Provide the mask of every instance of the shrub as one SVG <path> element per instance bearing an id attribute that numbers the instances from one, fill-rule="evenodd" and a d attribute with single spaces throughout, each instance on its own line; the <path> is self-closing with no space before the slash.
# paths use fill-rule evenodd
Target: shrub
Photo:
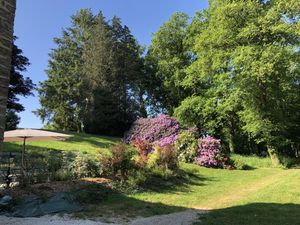
<path id="1" fill-rule="evenodd" d="M 78 154 L 72 163 L 69 164 L 68 169 L 71 173 L 73 178 L 78 179 L 78 178 L 89 177 L 97 177 L 101 175 L 102 171 L 102 167 L 99 161 L 86 154 Z"/>
<path id="2" fill-rule="evenodd" d="M 248 165 L 242 162 L 238 161 L 233 161 L 233 167 L 238 170 L 250 170 L 253 168 Z"/>
<path id="3" fill-rule="evenodd" d="M 138 166 L 142 168 L 144 167 L 148 159 L 148 156 L 151 151 L 152 151 L 152 146 L 145 140 L 140 139 L 142 138 L 137 137 L 133 142 L 133 143 L 137 150 L 137 157 L 136 161 Z"/>
<path id="4" fill-rule="evenodd" d="M 145 171 L 136 171 L 132 174 L 133 175 L 128 178 L 127 183 L 130 187 L 137 187 L 144 184 L 147 180 L 147 175 Z"/>
<path id="5" fill-rule="evenodd" d="M 72 180 L 73 176 L 74 176 L 72 172 L 65 170 L 60 170 L 56 172 L 54 176 L 54 180 L 57 181 L 65 181 Z"/>
<path id="6" fill-rule="evenodd" d="M 300 159 L 298 158 L 294 158 L 287 156 L 282 156 L 281 155 L 280 160 L 282 167 L 286 168 L 290 168 L 294 166 L 299 166 L 300 164 Z"/>
<path id="7" fill-rule="evenodd" d="M 134 169 L 134 164 L 132 158 L 132 152 L 130 151 L 125 143 L 121 143 L 119 144 L 111 147 L 111 155 L 107 156 L 102 156 L 100 159 L 101 164 L 103 165 L 104 171 L 107 175 L 111 175 L 116 176 L 121 175 L 121 179 L 126 179 L 130 171 L 130 170 Z"/>
<path id="8" fill-rule="evenodd" d="M 153 151 L 154 145 L 158 145 L 162 147 L 166 145 L 173 144 L 177 138 L 177 136 L 181 128 L 179 122 L 175 119 L 169 116 L 163 114 L 154 118 L 142 118 L 134 122 L 132 126 L 129 131 L 125 135 L 125 142 L 129 144 L 129 143 L 133 143 L 136 139 L 140 139 L 146 141 L 150 146 Z"/>
<path id="9" fill-rule="evenodd" d="M 222 152 L 221 147 L 220 140 L 214 138 L 210 136 L 208 136 L 204 138 L 199 140 L 199 151 L 198 155 L 195 160 L 196 164 L 207 167 L 216 168 L 224 168 L 229 165 L 229 157 L 228 157 Z"/>
<path id="10" fill-rule="evenodd" d="M 189 130 L 184 130 L 186 131 L 183 131 L 179 134 L 177 139 L 175 143 L 175 148 L 177 152 L 179 160 L 185 162 L 193 162 L 198 152 L 198 141 L 196 137 L 195 133 Z"/>
<path id="11" fill-rule="evenodd" d="M 161 147 L 158 145 L 157 144 L 154 151 L 150 156 L 147 164 L 148 168 L 152 168 L 159 167 L 166 170 L 174 170 L 178 168 L 178 158 L 175 150 L 173 146 L 171 145 L 167 145 L 163 147 Z"/>
<path id="12" fill-rule="evenodd" d="M 56 151 L 52 151 L 47 153 L 46 153 L 44 157 L 45 157 L 47 164 L 47 168 L 49 172 L 54 173 L 60 169 L 62 168 L 63 164 L 63 159 Z"/>

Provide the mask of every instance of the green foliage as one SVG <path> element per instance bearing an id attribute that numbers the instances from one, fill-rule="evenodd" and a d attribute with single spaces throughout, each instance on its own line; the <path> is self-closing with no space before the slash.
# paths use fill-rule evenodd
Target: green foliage
<path id="1" fill-rule="evenodd" d="M 38 89 L 41 106 L 42 107 L 35 112 L 41 118 L 43 122 L 50 123 L 58 130 L 71 131 L 81 131 L 83 124 L 83 112 L 87 103 L 86 102 L 85 97 L 82 93 L 83 89 L 83 66 L 82 55 L 84 44 L 89 36 L 89 32 L 94 21 L 94 16 L 90 10 L 81 10 L 73 16 L 72 15 L 71 27 L 63 30 L 62 37 L 56 38 L 55 37 L 54 42 L 57 46 L 57 48 L 52 49 L 50 55 L 49 53 L 50 58 L 47 71 L 48 79 L 40 84 Z"/>
<path id="2" fill-rule="evenodd" d="M 259 157 L 254 155 L 252 156 L 246 156 L 235 154 L 231 154 L 231 159 L 234 163 L 235 167 L 238 169 L 243 167 L 256 168 L 272 168 L 273 166 L 270 158 L 268 157 Z"/>
<path id="3" fill-rule="evenodd" d="M 20 121 L 20 117 L 17 115 L 15 111 L 11 110 L 8 109 L 6 112 L 6 119 L 5 130 L 12 130 L 17 129 L 17 127 Z"/>
<path id="4" fill-rule="evenodd" d="M 103 16 L 99 15 L 96 20 L 96 23 L 89 39 L 86 44 L 83 54 L 85 76 L 84 81 L 85 86 L 84 93 L 88 101 L 87 107 L 86 126 L 85 130 L 94 133 L 103 133 L 111 135 L 122 135 L 129 127 L 139 114 L 138 110 L 139 106 L 138 101 L 140 79 L 142 79 L 142 62 L 140 57 L 141 51 L 140 47 L 127 26 L 123 26 L 119 18 L 115 17 L 112 19 L 111 23 L 107 22 Z"/>
<path id="5" fill-rule="evenodd" d="M 283 168 L 291 168 L 295 167 L 298 168 L 300 164 L 300 159 L 298 158 L 291 157 L 287 156 L 280 156 L 280 163 Z"/>
<path id="6" fill-rule="evenodd" d="M 155 34 L 146 57 L 146 65 L 152 69 L 148 71 L 151 77 L 148 79 L 152 79 L 156 82 L 150 91 L 150 93 L 162 107 L 171 113 L 184 97 L 186 95 L 184 90 L 179 88 L 181 82 L 185 75 L 185 68 L 190 64 L 192 57 L 188 44 L 186 41 L 190 36 L 187 32 L 189 16 L 183 13 L 177 13 L 172 16 L 170 20 L 163 24 L 159 30 Z"/>
<path id="7" fill-rule="evenodd" d="M 73 192 L 77 201 L 82 204 L 98 204 L 109 197 L 113 194 L 114 194 L 114 191 L 101 185 L 97 184 L 94 184 L 90 185 L 86 185 L 79 189 L 75 189 Z"/>
<path id="8" fill-rule="evenodd" d="M 69 171 L 62 169 L 60 170 L 58 170 L 54 175 L 54 179 L 52 180 L 59 181 L 69 181 L 73 179 L 74 177 L 73 173 Z"/>
<path id="9" fill-rule="evenodd" d="M 299 4 L 297 0 L 293 0 L 286 2 L 280 0 L 264 1 L 231 1 L 211 0 L 208 9 L 197 14 L 184 32 L 191 38 L 187 47 L 188 51 L 193 53 L 193 59 L 183 69 L 183 76 L 172 77 L 179 86 L 173 90 L 183 89 L 187 95 L 183 98 L 175 97 L 181 101 L 172 104 L 175 114 L 183 124 L 197 126 L 202 134 L 209 134 L 221 138 L 231 152 L 254 152 L 259 146 L 262 152 L 267 148 L 275 153 L 287 148 L 293 151 L 291 146 L 299 142 L 298 133 L 300 99 L 299 94 L 299 47 L 300 43 L 299 26 Z M 155 49 L 155 52 L 169 52 L 158 45 L 159 50 Z M 173 31 L 161 29 L 171 36 Z M 183 56 L 187 50 L 180 50 Z M 155 38 L 152 45 L 156 46 Z M 175 95 L 169 94 L 170 99 Z"/>
<path id="10" fill-rule="evenodd" d="M 131 151 L 126 144 L 122 143 L 121 143 L 111 147 L 111 155 L 101 155 L 100 158 L 100 163 L 103 167 L 103 174 L 112 176 L 111 175 L 115 177 L 119 177 L 123 180 L 127 179 L 130 172 L 135 169 L 135 168 L 132 149 Z"/>
<path id="11" fill-rule="evenodd" d="M 143 93 L 141 93 L 141 81 L 144 75 L 143 70 L 143 65 L 141 57 L 142 49 L 138 44 L 127 26 L 123 26 L 119 18 L 115 17 L 110 22 L 105 19 L 101 12 L 94 16 L 91 10 L 83 9 L 72 17 L 71 21 L 72 25 L 63 31 L 62 37 L 53 39 L 57 46 L 50 54 L 49 66 L 47 71 L 48 79 L 40 84 L 39 91 L 40 101 L 42 107 L 35 112 L 44 121 L 50 124 L 57 129 L 68 131 L 85 131 L 91 133 L 97 133 L 122 136 L 124 132 L 136 118 L 140 114 L 145 115 L 145 106 L 141 106 L 143 104 Z"/>
<path id="12" fill-rule="evenodd" d="M 95 157 L 91 156 L 88 154 L 78 154 L 72 162 L 67 166 L 68 170 L 72 175 L 72 177 L 76 179 L 86 177 L 98 177 L 102 174 L 103 166 Z"/>
<path id="13" fill-rule="evenodd" d="M 142 170 L 138 170 L 136 171 L 128 178 L 127 183 L 130 186 L 134 188 L 138 188 L 140 186 L 144 185 L 148 179 L 149 177 L 149 175 L 145 173 L 146 172 Z"/>
<path id="14" fill-rule="evenodd" d="M 238 161 L 234 161 L 233 163 L 233 167 L 238 170 L 249 170 L 254 169 L 248 165 L 243 163 L 244 162 Z"/>
<path id="15" fill-rule="evenodd" d="M 183 162 L 193 162 L 198 152 L 198 142 L 197 138 L 194 133 L 188 130 L 184 130 L 179 134 L 177 139 L 175 143 L 175 149 L 177 152 L 179 160 Z"/>
<path id="16" fill-rule="evenodd" d="M 177 169 L 178 167 L 178 159 L 177 154 L 175 148 L 171 145 L 167 145 L 163 147 L 155 146 L 154 148 L 154 152 L 150 154 L 149 158 L 147 162 L 147 167 L 151 169 L 160 168 L 165 171 L 172 170 L 170 171 Z"/>
<path id="17" fill-rule="evenodd" d="M 6 119 L 5 130 L 11 130 L 16 129 L 21 119 L 18 117 L 17 113 L 25 110 L 24 106 L 19 102 L 18 96 L 26 97 L 32 95 L 33 95 L 33 90 L 35 89 L 35 85 L 29 77 L 24 77 L 21 73 L 26 72 L 27 68 L 30 64 L 28 58 L 23 55 L 23 51 L 14 43 L 13 43 L 11 63 L 10 79 L 8 96 L 7 103 Z M 14 42 L 16 41 L 17 37 L 14 37 Z"/>
<path id="18" fill-rule="evenodd" d="M 19 97 L 20 95 L 24 97 L 28 96 L 33 95 L 33 91 L 35 87 L 35 85 L 29 77 L 23 77 L 22 73 L 27 71 L 27 68 L 30 64 L 29 60 L 25 55 L 24 57 L 23 52 L 15 43 L 17 37 L 14 37 L 14 41 L 13 45 L 11 63 L 11 67 L 10 78 L 9 89 L 7 105 L 7 109 L 16 112 L 20 112 L 25 110 L 23 106 L 19 101 L 18 95 Z"/>

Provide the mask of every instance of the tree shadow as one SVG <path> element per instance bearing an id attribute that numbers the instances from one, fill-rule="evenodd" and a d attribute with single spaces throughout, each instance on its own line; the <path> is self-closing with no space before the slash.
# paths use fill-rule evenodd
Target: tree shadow
<path id="1" fill-rule="evenodd" d="M 201 225 L 217 225 L 221 224 L 236 225 L 294 225 L 300 225 L 300 205 L 296 204 L 289 204 L 267 203 L 253 203 L 249 204 L 227 208 L 213 210 L 208 213 L 200 217 L 201 222 L 194 224 Z"/>
<path id="2" fill-rule="evenodd" d="M 72 203 L 79 204 L 83 211 L 77 212 L 75 211 L 72 215 L 73 217 L 83 219 L 96 219 L 105 222 L 116 222 L 119 224 L 124 224 L 136 218 L 153 216 L 158 215 L 163 215 L 188 210 L 189 208 L 164 204 L 160 202 L 153 202 L 141 200 L 129 195 L 124 194 L 111 188 L 109 185 L 90 181 L 77 181 L 75 182 L 69 182 L 70 187 L 68 191 L 61 192 L 53 189 L 50 183 L 45 183 L 30 189 L 32 193 L 25 196 L 21 197 L 15 201 L 13 206 L 9 210 L 5 212 L 7 216 L 14 216 L 16 213 L 15 209 L 20 209 L 20 203 L 26 212 L 25 217 L 31 217 L 42 216 L 46 214 L 42 214 L 37 215 L 35 210 L 27 210 L 30 209 L 35 209 L 37 206 L 30 204 L 26 205 L 26 199 L 40 199 L 43 204 L 47 204 L 48 200 L 55 195 L 64 194 L 69 195 Z M 60 202 L 56 202 L 56 204 L 52 206 L 52 211 L 56 214 L 65 213 L 67 210 L 62 207 Z M 40 192 L 32 190 L 33 189 L 41 190 L 41 186 L 45 192 Z M 56 182 L 56 187 L 59 185 Z"/>
<path id="3" fill-rule="evenodd" d="M 73 136 L 65 140 L 61 140 L 58 142 L 72 144 L 74 145 L 70 145 L 70 148 L 74 147 L 74 149 L 69 149 L 72 151 L 76 151 L 83 150 L 79 148 L 81 147 L 76 147 L 76 144 L 87 144 L 94 147 L 98 148 L 107 149 L 116 143 L 122 141 L 122 139 L 118 137 L 98 136 L 93 135 L 93 136 L 86 134 L 81 134 L 79 135 L 74 133 Z M 23 142 L 19 141 L 20 142 L 4 142 L 4 151 L 9 152 L 9 151 L 14 152 L 19 152 L 22 150 L 22 146 Z M 32 144 L 31 145 L 31 141 L 26 142 L 26 149 L 31 149 L 35 150 L 44 151 L 48 149 L 51 150 L 62 150 L 53 145 L 52 147 L 48 147 L 50 142 L 51 145 L 51 141 L 47 141 L 47 147 L 36 146 Z M 36 141 L 34 142 L 38 142 L 40 141 Z"/>
<path id="4" fill-rule="evenodd" d="M 148 192 L 164 193 L 169 192 L 167 193 L 178 192 L 190 192 L 191 190 L 191 186 L 201 186 L 205 185 L 203 181 L 211 181 L 211 178 L 209 178 L 203 177 L 198 174 L 187 171 L 180 169 L 178 169 L 175 173 L 175 174 L 169 177 L 164 177 L 159 175 L 153 174 L 149 175 L 146 179 L 146 181 L 140 186 L 144 189 L 142 190 Z"/>
<path id="5" fill-rule="evenodd" d="M 186 210 L 190 208 L 168 205 L 158 202 L 150 202 L 138 199 L 133 197 L 111 189 L 106 186 L 90 182 L 84 187 L 74 189 L 72 193 L 76 196 L 77 201 L 82 205 L 83 211 L 75 214 L 75 216 L 83 219 L 92 218 L 101 218 L 105 219 L 105 222 L 116 222 L 116 218 L 121 219 L 121 224 L 133 218 L 142 217 L 147 217 L 151 216 L 168 214 Z"/>
<path id="6" fill-rule="evenodd" d="M 81 135 L 75 134 L 74 133 L 72 137 L 68 139 L 63 141 L 63 142 L 70 143 L 81 143 L 85 142 L 97 147 L 104 148 L 108 148 L 112 145 L 117 142 L 121 142 L 122 140 L 122 138 L 118 137 L 98 136 L 91 136 L 87 134 L 79 134 Z M 98 139 L 95 138 L 98 137 Z"/>

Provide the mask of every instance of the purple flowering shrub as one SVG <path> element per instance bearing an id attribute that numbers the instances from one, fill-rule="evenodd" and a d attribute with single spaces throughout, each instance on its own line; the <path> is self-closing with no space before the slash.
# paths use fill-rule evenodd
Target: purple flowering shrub
<path id="1" fill-rule="evenodd" d="M 198 155 L 195 159 L 196 164 L 206 167 L 213 168 L 228 168 L 230 167 L 229 162 L 230 161 L 228 157 L 222 152 L 221 148 L 221 144 L 219 139 L 216 139 L 210 136 L 201 139 L 199 139 L 199 151 Z"/>
<path id="2" fill-rule="evenodd" d="M 167 115 L 162 114 L 154 118 L 142 118 L 135 121 L 129 131 L 125 135 L 125 142 L 128 144 L 134 143 L 136 139 L 142 140 L 146 142 L 150 145 L 153 151 L 154 146 L 157 145 L 161 147 L 174 144 L 181 129 L 179 122 L 175 119 Z"/>

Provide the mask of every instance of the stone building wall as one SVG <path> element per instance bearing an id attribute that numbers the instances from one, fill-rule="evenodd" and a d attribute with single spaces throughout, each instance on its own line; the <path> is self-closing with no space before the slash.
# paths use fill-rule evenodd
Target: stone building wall
<path id="1" fill-rule="evenodd" d="M 16 0 L 0 0 L 0 150 L 2 147 L 3 134 L 5 126 L 5 118 L 7 99 L 9 80 L 10 71 L 11 67 L 11 54 L 13 35 L 13 27 L 15 15 L 16 4 Z"/>

